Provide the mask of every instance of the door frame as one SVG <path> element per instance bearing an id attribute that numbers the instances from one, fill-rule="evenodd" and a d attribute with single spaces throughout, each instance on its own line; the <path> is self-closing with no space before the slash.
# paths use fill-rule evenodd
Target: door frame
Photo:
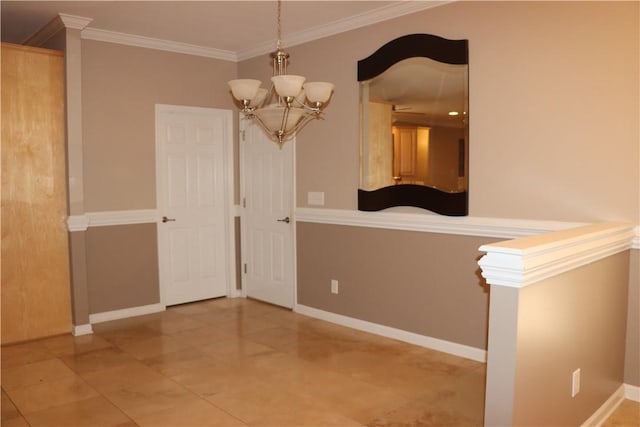
<path id="1" fill-rule="evenodd" d="M 239 131 L 239 171 L 240 191 L 241 245 L 240 251 L 241 257 L 240 264 L 241 296 L 247 298 L 247 290 L 245 282 L 245 273 L 244 266 L 247 261 L 247 247 L 246 240 L 247 236 L 246 227 L 246 215 L 244 207 L 244 199 L 247 193 L 247 189 L 248 183 L 245 174 L 246 155 L 245 142 L 245 129 L 250 119 L 246 118 L 243 113 L 239 113 L 238 125 Z M 296 199 L 296 142 L 295 135 L 291 139 L 286 141 L 285 144 L 292 144 L 290 163 L 291 161 L 292 179 L 290 205 L 292 232 L 292 267 L 293 272 L 292 283 L 293 288 L 291 309 L 295 312 L 297 304 L 297 233 L 296 208 L 297 204 Z"/>
<path id="2" fill-rule="evenodd" d="M 165 104 L 155 104 L 155 150 L 156 208 L 157 242 L 158 251 L 160 304 L 166 308 L 166 294 L 167 278 L 162 265 L 164 256 L 162 251 L 160 235 L 160 228 L 164 205 L 164 188 L 161 188 L 161 183 L 167 181 L 160 178 L 163 170 L 160 166 L 160 142 L 159 137 L 160 125 L 159 114 L 168 112 L 195 113 L 208 113 L 214 116 L 223 118 L 225 123 L 223 147 L 223 197 L 225 205 L 224 213 L 225 233 L 225 253 L 226 297 L 237 296 L 236 285 L 236 265 L 235 232 L 234 198 L 233 127 L 233 115 L 232 110 L 201 107 Z"/>

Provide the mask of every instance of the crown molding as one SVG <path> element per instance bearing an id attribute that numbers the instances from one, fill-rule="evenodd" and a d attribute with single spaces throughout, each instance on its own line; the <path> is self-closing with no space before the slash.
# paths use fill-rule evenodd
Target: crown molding
<path id="1" fill-rule="evenodd" d="M 89 18 L 61 13 L 22 43 L 26 45 L 37 47 L 41 46 L 49 40 L 59 32 L 67 28 L 83 30 L 92 20 L 92 18 Z"/>
<path id="2" fill-rule="evenodd" d="M 283 38 L 282 43 L 285 46 L 290 47 L 370 25 L 403 16 L 418 12 L 453 2 L 452 0 L 446 0 L 444 1 L 405 1 L 384 6 L 368 12 L 335 21 L 327 24 L 314 27 L 295 33 Z M 256 47 L 236 52 L 239 60 L 244 60 L 269 53 L 273 51 L 276 44 L 276 39 L 262 43 Z"/>
<path id="3" fill-rule="evenodd" d="M 59 17 L 66 28 L 82 30 L 90 24 L 94 20 L 91 18 L 61 13 L 60 12 Z"/>
<path id="4" fill-rule="evenodd" d="M 178 42 L 94 28 L 86 28 L 91 19 L 70 15 L 61 14 L 61 17 L 56 19 L 62 19 L 67 27 L 82 29 L 81 35 L 83 39 L 113 43 L 185 54 L 236 62 L 272 52 L 277 40 L 266 41 L 256 47 L 236 52 Z M 293 46 L 395 18 L 418 12 L 453 2 L 450 0 L 435 1 L 406 1 L 390 4 L 362 14 L 346 18 L 324 25 L 313 27 L 286 37 L 283 41 L 285 46 Z"/>
<path id="5" fill-rule="evenodd" d="M 81 38 L 90 40 L 106 42 L 158 50 L 166 51 L 229 61 L 237 62 L 238 59 L 236 53 L 229 51 L 172 41 L 111 31 L 93 28 L 85 28 L 81 34 Z"/>

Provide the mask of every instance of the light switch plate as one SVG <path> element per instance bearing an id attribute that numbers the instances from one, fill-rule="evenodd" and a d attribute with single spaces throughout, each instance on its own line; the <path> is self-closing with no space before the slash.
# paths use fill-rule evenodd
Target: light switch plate
<path id="1" fill-rule="evenodd" d="M 307 197 L 307 201 L 308 205 L 324 206 L 324 192 L 308 192 Z"/>

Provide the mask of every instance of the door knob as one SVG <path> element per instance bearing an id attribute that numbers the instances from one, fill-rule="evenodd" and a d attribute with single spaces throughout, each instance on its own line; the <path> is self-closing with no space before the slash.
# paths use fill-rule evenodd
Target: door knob
<path id="1" fill-rule="evenodd" d="M 287 217 L 279 219 L 276 221 L 281 222 L 290 223 L 290 219 L 287 215 Z"/>
<path id="2" fill-rule="evenodd" d="M 165 223 L 171 221 L 176 221 L 176 220 L 172 218 L 168 218 L 165 216 L 162 217 L 162 222 Z"/>

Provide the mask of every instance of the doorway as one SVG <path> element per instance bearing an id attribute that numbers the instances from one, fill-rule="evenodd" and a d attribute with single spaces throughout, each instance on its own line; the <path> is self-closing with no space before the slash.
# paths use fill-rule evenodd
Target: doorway
<path id="1" fill-rule="evenodd" d="M 166 306 L 229 295 L 235 287 L 234 264 L 234 230 L 232 208 L 233 183 L 232 132 L 232 113 L 228 110 L 168 105 L 156 105 L 156 164 L 158 220 L 158 248 L 161 303 Z"/>
<path id="2" fill-rule="evenodd" d="M 259 126 L 241 116 L 240 121 L 240 154 L 241 158 L 242 244 L 243 294 L 248 297 L 288 308 L 293 308 L 295 297 L 295 241 L 294 192 L 295 184 L 294 149 L 295 145 L 293 140 L 285 142 L 282 148 L 272 141 Z"/>

